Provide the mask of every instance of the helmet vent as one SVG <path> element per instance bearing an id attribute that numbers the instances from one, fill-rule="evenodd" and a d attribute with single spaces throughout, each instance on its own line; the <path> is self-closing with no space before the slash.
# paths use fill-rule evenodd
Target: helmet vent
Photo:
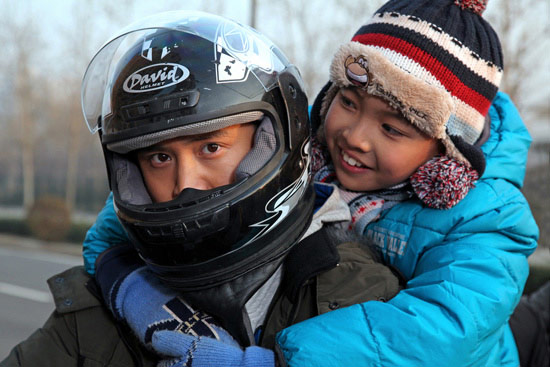
<path id="1" fill-rule="evenodd" d="M 200 93 L 196 90 L 168 95 L 163 98 L 156 97 L 151 99 L 128 105 L 121 107 L 122 117 L 125 122 L 142 119 L 180 110 L 183 108 L 190 108 L 196 106 L 198 102 Z"/>

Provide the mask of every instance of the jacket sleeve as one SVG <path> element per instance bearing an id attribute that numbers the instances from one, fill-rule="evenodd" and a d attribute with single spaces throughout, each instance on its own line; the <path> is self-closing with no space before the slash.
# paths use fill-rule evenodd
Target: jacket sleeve
<path id="1" fill-rule="evenodd" d="M 528 273 L 527 254 L 536 246 L 534 238 L 522 237 L 520 233 L 511 233 L 505 228 L 498 232 L 480 232 L 475 222 L 463 224 L 463 230 L 472 233 L 459 239 L 447 241 L 426 251 L 419 259 L 414 275 L 407 284 L 407 288 L 387 303 L 372 301 L 333 311 L 292 326 L 280 332 L 277 339 L 289 366 L 328 366 L 351 365 L 374 366 L 436 366 L 445 361 L 445 365 L 460 366 L 476 366 L 501 365 L 502 360 L 517 361 L 517 355 L 509 356 L 495 355 L 495 346 L 511 336 L 506 322 L 519 300 Z M 515 217 L 516 222 L 499 224 L 504 226 L 533 228 L 532 218 L 528 214 Z M 501 208 L 505 215 L 515 212 L 525 212 L 527 208 L 512 204 Z M 501 213 L 492 212 L 485 215 L 495 216 Z"/>
<path id="2" fill-rule="evenodd" d="M 112 193 L 110 193 L 103 208 L 98 215 L 96 221 L 88 231 L 83 244 L 83 254 L 85 269 L 91 275 L 95 275 L 95 262 L 99 254 L 111 247 L 121 243 L 128 242 L 128 238 L 119 221 L 114 210 Z"/>
<path id="3" fill-rule="evenodd" d="M 33 367 L 37 366 L 52 367 L 64 366 L 69 367 L 79 365 L 77 340 L 74 336 L 74 324 L 72 328 L 69 324 L 74 323 L 74 319 L 70 318 L 64 317 L 54 312 L 47 321 L 43 327 L 37 330 L 26 340 L 14 347 L 6 359 L 0 362 L 0 367 Z"/>

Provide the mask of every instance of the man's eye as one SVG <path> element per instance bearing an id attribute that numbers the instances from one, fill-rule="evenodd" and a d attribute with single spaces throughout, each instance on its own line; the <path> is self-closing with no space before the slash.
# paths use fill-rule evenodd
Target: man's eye
<path id="1" fill-rule="evenodd" d="M 151 161 L 153 161 L 155 163 L 162 163 L 166 162 L 170 160 L 170 156 L 166 154 L 161 153 L 157 153 L 151 156 Z"/>
<path id="2" fill-rule="evenodd" d="M 217 152 L 220 148 L 220 147 L 218 144 L 214 143 L 207 143 L 203 148 L 203 152 L 209 154 Z"/>

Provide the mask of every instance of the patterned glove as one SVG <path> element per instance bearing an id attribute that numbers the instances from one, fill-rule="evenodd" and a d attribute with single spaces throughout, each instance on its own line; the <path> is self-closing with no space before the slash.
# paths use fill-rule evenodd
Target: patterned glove
<path id="1" fill-rule="evenodd" d="M 152 345 L 154 350 L 162 354 L 175 357 L 174 359 L 164 361 L 157 367 L 209 367 L 213 366 L 228 367 L 275 367 L 275 357 L 273 351 L 263 348 L 255 346 L 248 347 L 243 350 L 237 346 L 225 343 L 210 337 L 198 336 L 171 331 L 159 330 L 152 335 Z"/>
<path id="2" fill-rule="evenodd" d="M 162 284 L 151 272 L 147 267 L 143 266 L 134 250 L 129 246 L 110 248 L 98 258 L 97 264 L 96 281 L 103 295 L 106 304 L 118 320 L 124 320 L 134 332 L 145 346 L 151 348 L 152 335 L 159 330 L 169 330 L 194 336 L 206 336 L 238 347 L 238 343 L 209 316 L 202 312 L 196 311 L 181 298 L 176 291 L 170 289 Z"/>

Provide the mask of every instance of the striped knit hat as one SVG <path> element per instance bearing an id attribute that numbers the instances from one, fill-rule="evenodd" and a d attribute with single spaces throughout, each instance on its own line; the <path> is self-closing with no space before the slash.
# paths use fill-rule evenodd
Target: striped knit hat
<path id="1" fill-rule="evenodd" d="M 332 100 L 341 87 L 358 86 L 371 94 L 382 98 L 399 111 L 413 124 L 429 136 L 440 140 L 445 148 L 445 155 L 468 168 L 472 168 L 481 176 L 485 168 L 485 158 L 480 148 L 474 145 L 481 136 L 490 105 L 498 90 L 502 74 L 503 62 L 500 42 L 495 32 L 481 16 L 488 0 L 390 0 L 378 10 L 370 20 L 356 32 L 351 41 L 341 46 L 335 55 L 330 68 L 330 80 L 315 101 L 312 112 L 313 123 L 322 123 Z"/>

